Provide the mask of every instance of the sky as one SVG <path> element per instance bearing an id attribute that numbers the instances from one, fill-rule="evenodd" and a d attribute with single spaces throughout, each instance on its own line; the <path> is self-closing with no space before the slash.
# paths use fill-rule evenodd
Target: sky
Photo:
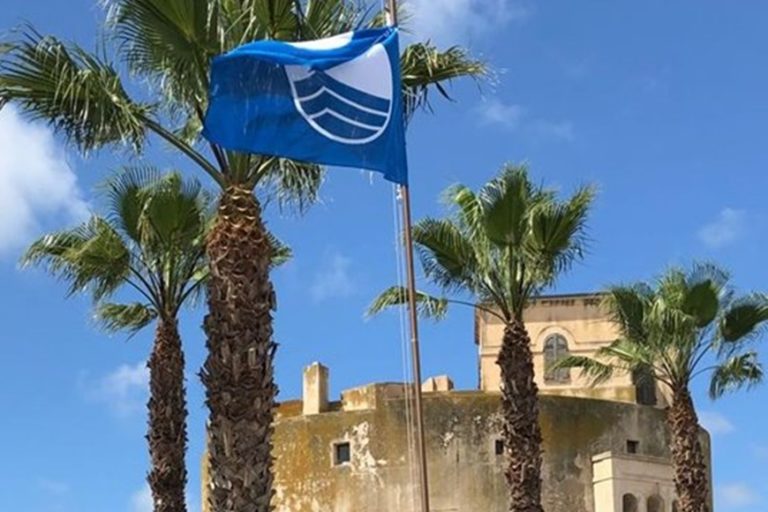
<path id="1" fill-rule="evenodd" d="M 450 88 L 453 101 L 433 100 L 434 112 L 417 115 L 408 134 L 414 218 L 444 213 L 439 192 L 458 181 L 478 188 L 508 162 L 526 162 L 536 179 L 565 193 L 591 182 L 600 190 L 589 225 L 590 249 L 585 259 L 559 281 L 553 292 L 595 291 L 610 284 L 654 278 L 668 266 L 700 260 L 715 261 L 731 270 L 739 291 L 768 290 L 765 264 L 768 172 L 768 69 L 766 65 L 768 5 L 762 2 L 644 1 L 412 0 L 409 25 L 413 39 L 430 39 L 443 47 L 459 43 L 493 67 L 493 77 L 481 83 L 457 82 Z M 4 464 L 0 464 L 0 509 L 33 512 L 147 512 L 152 508 L 144 479 L 148 466 L 145 442 L 146 361 L 152 337 L 151 329 L 130 339 L 123 335 L 107 336 L 95 327 L 87 298 L 66 298 L 64 287 L 39 270 L 19 268 L 18 259 L 26 243 L 48 231 L 74 225 L 100 206 L 93 188 L 119 166 L 136 161 L 124 153 L 107 151 L 82 158 L 42 124 L 31 123 L 13 105 L 0 112 L 0 416 Z M 332 169 L 322 189 L 322 201 L 303 216 L 267 209 L 268 227 L 294 248 L 295 258 L 273 275 L 278 297 L 275 334 L 280 345 L 276 365 L 281 400 L 300 396 L 302 367 L 318 360 L 331 368 L 331 393 L 370 382 L 403 380 L 403 367 L 398 315 L 390 314 L 366 320 L 364 312 L 374 295 L 397 280 L 392 186 L 359 170 Z M 768 385 L 710 402 L 700 381 L 695 386 L 700 417 L 713 436 L 715 493 L 718 512 L 759 512 L 768 507 L 768 442 L 766 438 Z M 23 22 L 93 49 L 104 13 L 94 0 L 4 0 L 0 15 L 0 33 Z M 422 324 L 424 375 L 450 374 L 459 389 L 474 389 L 478 378 L 471 311 L 458 308 L 444 322 Z M 197 372 L 205 356 L 201 309 L 184 312 L 181 324 L 188 362 L 190 511 L 199 512 L 199 470 L 206 413 Z M 211 187 L 212 183 L 156 140 L 145 159 L 165 169 L 179 168 Z"/>

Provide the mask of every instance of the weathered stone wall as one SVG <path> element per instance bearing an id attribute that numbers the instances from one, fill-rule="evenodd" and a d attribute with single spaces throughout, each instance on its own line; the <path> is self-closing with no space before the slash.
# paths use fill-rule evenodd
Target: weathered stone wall
<path id="1" fill-rule="evenodd" d="M 417 510 L 414 467 L 408 455 L 407 409 L 400 384 L 366 386 L 344 396 L 357 399 L 348 411 L 345 403 L 331 403 L 331 412 L 309 416 L 302 416 L 300 401 L 282 405 L 275 435 L 277 512 L 413 512 Z M 638 454 L 668 458 L 668 436 L 662 411 L 651 407 L 588 399 L 548 396 L 541 399 L 541 423 L 545 441 L 544 504 L 547 512 L 594 512 L 591 462 L 593 455 L 608 451 L 619 453 L 626 451 L 627 440 L 639 441 Z M 506 490 L 503 474 L 503 458 L 495 454 L 495 443 L 500 437 L 499 398 L 497 394 L 478 392 L 426 393 L 424 403 L 432 505 L 433 512 L 506 511 Z M 334 465 L 333 446 L 338 441 L 350 442 L 352 460 L 349 464 Z"/>

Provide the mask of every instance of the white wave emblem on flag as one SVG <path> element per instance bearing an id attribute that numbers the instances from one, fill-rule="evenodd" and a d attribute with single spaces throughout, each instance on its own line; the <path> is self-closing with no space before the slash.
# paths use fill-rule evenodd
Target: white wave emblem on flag
<path id="1" fill-rule="evenodd" d="M 331 140 L 346 144 L 364 144 L 372 142 L 382 135 L 387 128 L 392 115 L 393 98 L 392 69 L 387 51 L 382 44 L 376 44 L 363 55 L 341 65 L 322 71 L 308 69 L 302 66 L 285 66 L 296 108 L 305 120 L 317 131 Z"/>

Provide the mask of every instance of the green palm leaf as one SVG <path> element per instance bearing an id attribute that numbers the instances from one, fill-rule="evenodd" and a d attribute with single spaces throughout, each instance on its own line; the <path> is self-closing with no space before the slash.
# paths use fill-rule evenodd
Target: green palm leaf
<path id="1" fill-rule="evenodd" d="M 139 148 L 144 141 L 146 130 L 144 119 L 152 110 L 150 105 L 135 102 L 128 96 L 114 67 L 106 61 L 98 58 L 75 45 L 67 45 L 50 36 L 43 36 L 28 27 L 0 60 L 0 97 L 19 102 L 24 110 L 32 117 L 47 122 L 85 151 L 100 147 L 107 144 L 124 144 Z"/>
<path id="2" fill-rule="evenodd" d="M 755 352 L 748 353 L 735 356 L 728 359 L 716 368 L 713 374 L 710 385 L 709 392 L 711 398 L 718 398 L 727 392 L 733 391 L 745 387 L 750 388 L 763 381 L 763 370 Z"/>
<path id="3" fill-rule="evenodd" d="M 369 307 L 367 312 L 367 316 L 373 316 L 381 312 L 386 309 L 407 304 L 408 300 L 408 290 L 403 287 L 395 286 L 386 290 L 376 297 Z M 422 318 L 431 318 L 437 320 L 444 318 L 447 312 L 448 301 L 446 299 L 435 297 L 423 292 L 417 291 L 415 296 L 419 314 Z"/>
<path id="4" fill-rule="evenodd" d="M 129 168 L 109 180 L 103 188 L 111 211 L 108 218 L 96 216 L 77 228 L 45 236 L 33 243 L 22 258 L 23 265 L 40 265 L 69 285 L 69 294 L 88 292 L 97 304 L 96 316 L 108 330 L 125 329 L 131 331 L 142 327 L 159 315 L 171 320 L 187 300 L 199 293 L 207 274 L 204 255 L 204 238 L 211 211 L 208 198 L 197 182 L 185 182 L 175 173 L 163 175 L 151 167 Z M 143 302 L 126 306 L 113 304 L 106 300 L 123 287 L 131 288 L 141 296 Z"/>
<path id="5" fill-rule="evenodd" d="M 144 328 L 157 318 L 157 312 L 151 305 L 140 303 L 126 304 L 102 303 L 97 306 L 95 313 L 95 318 L 106 331 L 111 332 L 126 331 L 130 333 L 135 333 Z"/>

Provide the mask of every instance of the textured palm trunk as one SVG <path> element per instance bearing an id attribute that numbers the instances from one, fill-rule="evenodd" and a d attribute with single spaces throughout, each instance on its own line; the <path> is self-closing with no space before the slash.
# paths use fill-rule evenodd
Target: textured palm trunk
<path id="1" fill-rule="evenodd" d="M 208 353 L 201 376 L 206 389 L 206 401 L 210 411 L 208 430 L 208 448 L 211 480 L 209 497 L 211 509 L 216 512 L 269 512 L 273 491 L 272 456 L 273 409 L 277 393 L 273 372 L 273 361 L 276 348 L 273 338 L 271 313 L 275 300 L 269 276 L 271 248 L 261 217 L 260 207 L 250 190 L 232 185 L 223 192 L 216 222 L 209 237 L 207 250 L 210 263 L 210 273 L 208 302 L 209 312 L 205 319 Z"/>
<path id="2" fill-rule="evenodd" d="M 704 455 L 700 441 L 698 420 L 692 399 L 688 389 L 674 391 L 672 403 L 667 412 L 667 417 L 672 436 L 672 443 L 671 447 L 676 490 L 678 498 L 678 512 L 709 512 L 709 486 L 708 475 Z"/>
<path id="3" fill-rule="evenodd" d="M 541 499 L 541 468 L 542 464 L 541 447 L 542 438 L 539 422 L 538 389 L 534 379 L 533 361 L 529 336 L 522 322 L 516 321 L 505 328 L 502 345 L 497 362 L 501 370 L 502 394 L 502 411 L 504 420 L 503 437 L 508 464 L 505 473 L 510 495 L 509 512 L 542 512 Z"/>
<path id="4" fill-rule="evenodd" d="M 184 357 L 176 320 L 162 320 L 158 322 L 153 350 L 148 362 L 150 386 L 148 442 L 150 451 L 151 465 L 148 481 L 152 494 L 155 512 L 186 512 L 185 493 L 187 478 L 185 459 L 187 444 L 187 431 L 186 427 L 187 413 L 184 380 Z"/>

